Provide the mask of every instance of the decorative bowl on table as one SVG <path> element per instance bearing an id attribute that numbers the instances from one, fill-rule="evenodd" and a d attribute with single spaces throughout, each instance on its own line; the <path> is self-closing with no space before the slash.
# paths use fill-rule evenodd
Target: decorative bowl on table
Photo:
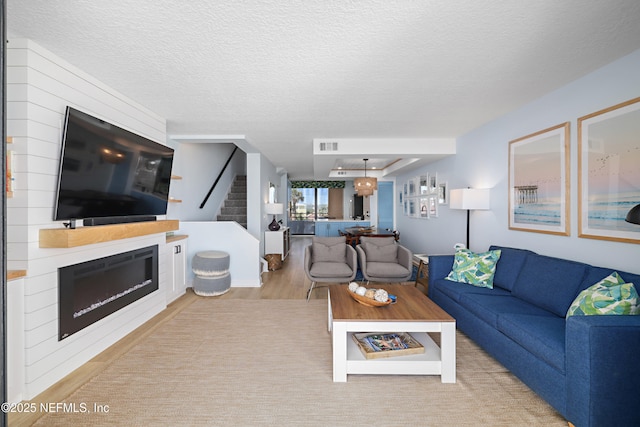
<path id="1" fill-rule="evenodd" d="M 385 290 L 381 289 L 369 289 L 359 286 L 353 281 L 349 286 L 348 293 L 354 300 L 366 306 L 373 307 L 379 307 L 386 306 L 392 303 L 392 301 Z"/>

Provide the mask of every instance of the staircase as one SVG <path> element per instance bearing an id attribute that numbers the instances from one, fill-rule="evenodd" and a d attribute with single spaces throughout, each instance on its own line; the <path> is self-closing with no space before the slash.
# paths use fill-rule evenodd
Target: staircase
<path id="1" fill-rule="evenodd" d="M 221 214 L 217 216 L 217 221 L 235 221 L 245 228 L 247 227 L 247 187 L 246 176 L 237 176 L 231 187 L 223 206 L 221 209 Z"/>

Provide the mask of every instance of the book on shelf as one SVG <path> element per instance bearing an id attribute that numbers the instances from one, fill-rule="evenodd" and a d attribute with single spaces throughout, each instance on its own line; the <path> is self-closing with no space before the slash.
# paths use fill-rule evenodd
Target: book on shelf
<path id="1" fill-rule="evenodd" d="M 424 353 L 424 347 L 409 334 L 404 333 L 355 333 L 351 336 L 360 349 L 364 356 L 368 359 L 399 356 Z"/>

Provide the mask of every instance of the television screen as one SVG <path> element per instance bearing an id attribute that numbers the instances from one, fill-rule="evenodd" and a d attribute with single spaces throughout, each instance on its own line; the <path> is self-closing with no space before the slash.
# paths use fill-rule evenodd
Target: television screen
<path id="1" fill-rule="evenodd" d="M 54 220 L 68 220 L 77 219 L 166 214 L 174 150 L 168 147 L 67 106 L 65 119 Z"/>

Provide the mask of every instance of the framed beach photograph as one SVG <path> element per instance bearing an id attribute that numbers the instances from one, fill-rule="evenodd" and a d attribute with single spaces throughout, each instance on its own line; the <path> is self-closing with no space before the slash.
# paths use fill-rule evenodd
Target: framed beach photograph
<path id="1" fill-rule="evenodd" d="M 579 237 L 635 243 L 640 243 L 640 225 L 626 222 L 625 218 L 629 210 L 640 203 L 640 97 L 639 97 L 593 113 L 578 119 L 578 181 L 579 185 L 578 198 L 579 205 L 578 226 Z"/>
<path id="2" fill-rule="evenodd" d="M 567 122 L 517 139 L 509 142 L 509 229 L 569 236 L 570 230 L 569 151 L 569 134 L 571 125 Z"/>

